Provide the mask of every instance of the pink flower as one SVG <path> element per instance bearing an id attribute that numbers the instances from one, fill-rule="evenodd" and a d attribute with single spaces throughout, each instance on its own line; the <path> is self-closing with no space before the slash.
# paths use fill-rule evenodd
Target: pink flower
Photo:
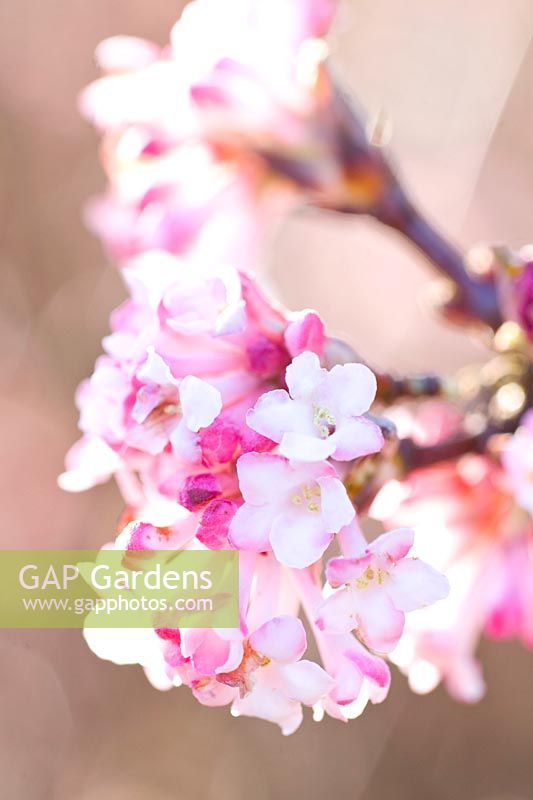
<path id="1" fill-rule="evenodd" d="M 330 596 L 321 607 L 317 621 L 319 627 L 333 633 L 344 633 L 354 629 L 364 643 L 377 652 L 388 653 L 396 646 L 403 632 L 406 612 L 415 610 L 434 603 L 447 595 L 449 588 L 447 580 L 425 563 L 416 559 L 406 557 L 413 544 L 414 533 L 406 529 L 399 529 L 380 536 L 356 558 L 334 558 L 329 561 L 326 570 L 327 581 L 334 588 L 345 586 Z"/>
<path id="2" fill-rule="evenodd" d="M 484 632 L 493 638 L 519 637 L 527 647 L 532 647 L 531 589 L 533 527 L 527 507 L 529 497 L 528 468 L 530 453 L 530 419 L 527 414 L 521 426 L 504 448 L 501 467 L 495 460 L 482 456 L 471 456 L 414 472 L 403 484 L 393 482 L 383 489 L 371 508 L 371 514 L 393 524 L 411 524 L 415 530 L 417 555 L 427 559 L 450 580 L 450 593 L 446 599 L 407 618 L 403 637 L 390 658 L 408 674 L 410 685 L 415 691 L 428 692 L 442 680 L 453 697 L 469 702 L 478 701 L 484 691 L 481 669 L 475 658 L 476 648 Z M 432 433 L 442 429 L 441 405 L 426 404 L 434 410 L 425 417 L 427 439 L 437 442 L 439 437 L 432 438 Z M 444 425 L 444 436 L 450 435 L 449 427 Z"/>
<path id="3" fill-rule="evenodd" d="M 324 462 L 308 465 L 293 465 L 283 457 L 267 454 L 249 453 L 240 457 L 237 467 L 240 489 L 245 502 L 237 512 L 230 526 L 229 537 L 235 548 L 260 552 L 272 549 L 277 559 L 288 566 L 300 569 L 309 565 L 321 557 L 336 533 L 353 519 L 355 512 L 344 487 L 333 468 Z"/>
<path id="4" fill-rule="evenodd" d="M 242 297 L 240 280 L 237 271 L 231 268 L 220 268 L 217 275 L 203 279 L 186 277 L 179 282 L 169 286 L 163 295 L 159 308 L 161 322 L 177 333 L 188 335 L 207 333 L 217 336 L 225 336 L 243 332 L 246 326 L 245 303 Z"/>
<path id="5" fill-rule="evenodd" d="M 235 471 L 235 461 L 242 452 L 271 450 L 275 443 L 245 425 L 245 414 L 266 387 L 281 383 L 284 369 L 299 348 L 323 350 L 325 338 L 323 324 L 315 312 L 306 311 L 291 315 L 262 294 L 252 279 L 228 268 L 186 272 L 193 266 L 164 253 L 142 254 L 121 271 L 131 297 L 112 314 L 112 334 L 103 341 L 108 354 L 99 358 L 92 378 L 81 385 L 77 398 L 84 444 L 77 444 L 68 459 L 68 472 L 61 477 L 61 485 L 72 490 L 87 488 L 121 471 L 121 484 L 142 481 L 142 492 L 177 499 L 188 477 L 226 465 L 225 496 L 232 500 L 229 484 Z"/>
<path id="6" fill-rule="evenodd" d="M 238 688 L 239 696 L 233 701 L 232 710 L 235 715 L 252 716 L 278 723 L 285 735 L 292 733 L 300 725 L 302 718 L 301 704 L 312 706 L 331 691 L 336 682 L 316 663 L 301 658 L 307 647 L 306 633 L 300 620 L 290 616 L 278 616 L 265 623 L 249 637 L 242 662 L 232 673 L 218 673 L 217 681 Z"/>
<path id="7" fill-rule="evenodd" d="M 149 631 L 86 629 L 86 640 L 98 656 L 120 663 L 139 663 L 154 686 L 162 690 L 183 684 L 205 706 L 231 706 L 232 713 L 273 721 L 288 735 L 299 726 L 305 705 L 316 715 L 348 720 L 386 697 L 391 679 L 388 664 L 364 644 L 386 653 L 396 643 L 403 628 L 404 612 L 442 597 L 444 582 L 422 563 L 406 557 L 413 540 L 406 532 L 392 532 L 368 546 L 355 521 L 355 511 L 334 461 L 348 461 L 378 451 L 384 442 L 380 430 L 367 415 L 376 393 L 376 380 L 368 368 L 353 363 L 322 370 L 321 363 L 334 364 L 322 321 L 312 310 L 292 314 L 265 295 L 251 276 L 264 230 L 305 194 L 339 206 L 366 208 L 382 192 L 384 177 L 377 149 L 369 154 L 365 136 L 351 117 L 347 143 L 346 108 L 324 65 L 326 49 L 321 39 L 329 30 L 337 0 L 195 0 L 187 5 L 166 49 L 129 37 L 116 37 L 100 45 L 97 56 L 107 75 L 86 90 L 81 99 L 83 110 L 104 133 L 102 160 L 110 183 L 105 195 L 92 203 L 86 217 L 119 263 L 129 298 L 111 314 L 111 330 L 93 374 L 78 391 L 82 439 L 71 449 L 60 485 L 76 492 L 114 475 L 126 504 L 122 520 L 129 523 L 108 547 L 124 550 L 123 567 L 143 565 L 149 550 L 239 549 L 238 626 L 234 629 L 187 628 L 158 612 Z M 320 559 L 335 536 L 344 558 L 333 559 L 326 570 L 331 584 L 341 589 L 325 601 Z M 316 642 L 317 660 L 304 660 L 307 638 L 301 614 Z"/>
<path id="8" fill-rule="evenodd" d="M 508 442 L 502 455 L 502 462 L 510 481 L 512 491 L 519 506 L 533 515 L 533 411 L 529 411 L 524 417 L 520 426 Z"/>
<path id="9" fill-rule="evenodd" d="M 485 631 L 487 635 L 494 639 L 510 639 L 516 637 L 528 648 L 533 648 L 533 524 L 527 532 L 505 544 L 496 551 L 486 571 L 485 579 L 490 586 L 489 600 L 487 605 Z"/>
<path id="10" fill-rule="evenodd" d="M 383 438 L 379 426 L 362 416 L 370 407 L 376 392 L 376 381 L 372 372 L 362 364 L 339 365 L 328 371 L 320 367 L 319 359 L 314 353 L 307 351 L 294 358 L 286 371 L 287 391 L 280 389 L 262 395 L 254 407 L 247 415 L 247 424 L 263 435 L 280 444 L 279 450 L 282 455 L 300 461 L 321 461 L 329 457 L 339 460 L 349 460 L 378 451 L 383 446 Z"/>
<path id="11" fill-rule="evenodd" d="M 155 455 L 163 450 L 169 442 L 176 454 L 194 461 L 196 457 L 197 432 L 211 424 L 222 408 L 221 396 L 217 389 L 192 374 L 180 380 L 175 379 L 165 361 L 150 346 L 145 362 L 136 373 L 136 380 L 141 384 L 135 395 L 135 402 L 131 412 L 131 417 L 137 425 L 128 432 L 126 439 L 128 444 Z"/>

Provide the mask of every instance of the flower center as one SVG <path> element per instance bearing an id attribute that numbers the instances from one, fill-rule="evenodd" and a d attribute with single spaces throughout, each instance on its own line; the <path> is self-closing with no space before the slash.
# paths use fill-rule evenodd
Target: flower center
<path id="1" fill-rule="evenodd" d="M 304 484 L 295 492 L 291 495 L 291 503 L 296 506 L 300 506 L 312 513 L 319 513 L 321 509 L 320 501 L 321 493 L 320 485 L 316 484 Z"/>
<path id="2" fill-rule="evenodd" d="M 326 439 L 336 431 L 336 420 L 332 413 L 327 408 L 315 406 L 314 408 L 313 419 L 314 424 L 321 438 Z"/>
<path id="3" fill-rule="evenodd" d="M 163 422 L 169 417 L 177 416 L 181 415 L 181 407 L 178 403 L 164 401 L 152 410 L 144 422 L 145 425 L 150 426 L 157 425 Z"/>
<path id="4" fill-rule="evenodd" d="M 383 584 L 387 575 L 386 571 L 377 566 L 377 568 L 369 565 L 365 570 L 361 576 L 354 581 L 355 588 L 360 589 L 366 589 L 374 580 L 379 585 Z"/>
<path id="5" fill-rule="evenodd" d="M 270 663 L 270 659 L 254 650 L 246 639 L 244 643 L 244 651 L 243 658 L 239 666 L 234 670 L 230 672 L 217 674 L 216 679 L 218 682 L 234 688 L 238 688 L 241 699 L 245 697 L 251 690 L 255 684 L 254 672 L 260 667 L 266 666 Z"/>

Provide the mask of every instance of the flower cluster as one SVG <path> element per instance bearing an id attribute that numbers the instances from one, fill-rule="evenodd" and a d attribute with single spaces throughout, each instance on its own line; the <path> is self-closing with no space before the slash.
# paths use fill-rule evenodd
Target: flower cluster
<path id="1" fill-rule="evenodd" d="M 324 39 L 336 10 L 338 0 L 228 0 L 196 0 L 188 4 L 172 31 L 170 45 L 162 49 L 145 40 L 118 36 L 105 41 L 97 48 L 96 59 L 106 74 L 81 93 L 80 110 L 103 132 L 102 161 L 110 182 L 107 193 L 89 203 L 86 215 L 89 226 L 103 239 L 111 255 L 121 263 L 135 255 L 157 249 L 179 256 L 193 252 L 200 261 L 216 251 L 219 261 L 246 270 L 257 260 L 264 230 L 306 195 L 323 205 L 341 205 L 363 210 L 380 198 L 388 179 L 379 149 L 369 150 L 364 130 L 349 113 L 344 98 L 336 88 L 324 63 L 328 51 Z"/>
<path id="2" fill-rule="evenodd" d="M 68 470 L 59 479 L 65 489 L 80 490 L 115 475 L 127 503 L 127 518 L 135 520 L 119 535 L 118 546 L 135 549 L 191 548 L 234 549 L 241 551 L 240 628 L 235 630 L 154 630 L 150 648 L 141 634 L 136 647 L 105 631 L 87 630 L 87 639 L 99 656 L 142 663 L 157 686 L 186 683 L 203 704 L 230 704 L 235 714 L 250 714 L 278 722 L 286 734 L 300 723 L 302 702 L 340 718 L 359 712 L 367 699 L 381 700 L 388 689 L 389 670 L 379 654 L 387 654 L 402 636 L 404 613 L 445 596 L 447 582 L 426 565 L 406 557 L 413 540 L 408 530 L 387 534 L 368 547 L 355 522 L 355 511 L 342 481 L 344 463 L 381 450 L 382 430 L 367 414 L 377 389 L 373 373 L 361 363 L 322 367 L 326 342 L 322 320 L 311 310 L 290 315 L 267 300 L 250 277 L 226 267 L 192 280 L 184 263 L 161 253 L 139 256 L 122 269 L 132 297 L 112 315 L 112 333 L 104 341 L 106 353 L 98 360 L 93 376 L 80 387 L 78 398 L 83 436 L 67 457 Z M 307 639 L 297 613 L 302 605 L 315 635 L 324 666 L 301 659 Z M 318 563 L 336 535 L 345 557 L 331 559 L 325 573 L 330 586 L 339 590 L 324 600 Z"/>
<path id="3" fill-rule="evenodd" d="M 188 5 L 172 33 L 171 47 L 161 50 L 144 41 L 120 37 L 102 43 L 96 55 L 107 73 L 82 95 L 82 108 L 104 133 L 103 162 L 111 183 L 106 195 L 90 205 L 87 218 L 118 262 L 130 297 L 111 315 L 111 331 L 91 378 L 80 386 L 77 398 L 83 437 L 72 447 L 59 485 L 70 491 L 83 490 L 114 476 L 125 499 L 124 528 L 112 546 L 130 551 L 180 548 L 240 551 L 239 628 L 231 629 L 86 630 L 86 639 L 96 654 L 119 663 L 140 663 L 157 688 L 186 684 L 202 704 L 231 706 L 233 714 L 255 716 L 278 723 L 285 734 L 296 730 L 302 718 L 302 705 L 312 706 L 316 717 L 350 718 L 387 695 L 390 677 L 386 659 L 401 638 L 406 614 L 446 596 L 448 581 L 425 563 L 410 556 L 413 533 L 403 527 L 366 543 L 344 481 L 353 462 L 382 450 L 382 430 L 369 413 L 377 391 L 373 372 L 361 363 L 334 363 L 321 319 L 313 310 L 290 314 L 266 297 L 253 277 L 261 231 L 307 191 L 325 204 L 348 191 L 351 206 L 363 206 L 380 192 L 380 172 L 371 158 L 358 155 L 356 130 L 349 149 L 339 117 L 342 107 L 323 64 L 325 35 L 335 7 L 333 0 L 198 0 Z M 300 614 L 304 613 L 321 662 L 304 658 L 308 641 Z M 326 562 L 330 545 L 336 553 Z"/>
<path id="4" fill-rule="evenodd" d="M 416 471 L 404 483 L 390 482 L 377 497 L 371 510 L 374 516 L 399 524 L 408 519 L 416 531 L 417 553 L 430 553 L 432 561 L 449 577 L 451 588 L 449 596 L 443 603 L 422 612 L 408 624 L 405 635 L 392 658 L 408 674 L 411 687 L 416 691 L 427 692 L 443 681 L 451 695 L 466 702 L 478 701 L 485 689 L 481 668 L 474 656 L 481 634 L 497 639 L 519 638 L 526 647 L 533 648 L 533 412 L 529 411 L 515 433 L 506 440 L 497 455 L 466 455 L 459 459 Z M 450 422 L 446 408 L 437 403 L 424 413 L 422 435 L 431 437 Z"/>

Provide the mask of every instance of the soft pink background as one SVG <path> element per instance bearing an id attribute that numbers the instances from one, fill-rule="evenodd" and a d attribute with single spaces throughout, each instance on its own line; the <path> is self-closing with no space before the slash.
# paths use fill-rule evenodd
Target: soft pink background
<path id="1" fill-rule="evenodd" d="M 220 800 L 338 797 L 365 800 L 529 800 L 533 795 L 533 656 L 512 645 L 484 645 L 483 654 L 490 689 L 487 699 L 474 709 L 455 705 L 440 691 L 426 698 L 412 696 L 397 673 L 389 701 L 347 727 L 329 720 L 319 725 L 309 721 L 288 741 L 267 723 L 230 719 L 226 710 L 203 710 L 184 689 L 161 695 L 150 687 L 137 667 L 119 668 L 92 657 L 77 631 L 2 632 L 0 636 L 0 796 L 9 800 Z M 97 138 L 76 113 L 75 93 L 95 75 L 91 52 L 100 39 L 116 33 L 138 34 L 164 42 L 179 7 L 167 0 L 0 0 L 0 340 L 1 544 L 6 547 L 96 547 L 112 535 L 121 503 L 112 485 L 78 497 L 62 494 L 54 483 L 65 451 L 76 436 L 75 385 L 90 372 L 110 310 L 123 296 L 119 279 L 79 220 L 82 203 L 103 184 L 96 156 Z M 523 244 L 532 235 L 533 149 L 531 106 L 533 83 L 533 2 L 522 0 L 347 0 L 334 47 L 338 70 L 372 115 L 384 110 L 393 123 L 392 150 L 413 193 L 438 223 L 464 246 L 484 238 Z M 428 317 L 417 297 L 429 278 L 420 258 L 399 240 L 368 221 L 306 214 L 288 222 L 276 237 L 264 263 L 270 282 L 290 306 L 314 306 L 371 361 L 399 369 L 452 368 L 484 356 L 482 348 Z"/>

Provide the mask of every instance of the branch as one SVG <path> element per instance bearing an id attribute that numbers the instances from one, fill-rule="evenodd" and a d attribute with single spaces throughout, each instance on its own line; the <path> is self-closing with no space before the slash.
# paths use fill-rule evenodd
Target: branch
<path id="1" fill-rule="evenodd" d="M 433 373 L 425 373 L 410 375 L 398 375 L 382 371 L 371 364 L 359 354 L 346 342 L 335 337 L 328 337 L 325 347 L 325 366 L 329 369 L 336 365 L 354 362 L 366 364 L 376 376 L 377 384 L 376 400 L 385 405 L 390 405 L 399 399 L 404 398 L 419 399 L 431 397 L 444 396 L 448 397 L 452 392 L 453 383 L 449 379 Z"/>
<path id="2" fill-rule="evenodd" d="M 376 137 L 369 141 L 365 128 L 351 101 L 335 82 L 330 73 L 326 72 L 329 83 L 329 116 L 335 131 L 338 158 L 343 167 L 344 180 L 330 192 L 315 193 L 313 200 L 315 205 L 344 213 L 369 215 L 401 233 L 424 255 L 437 271 L 451 281 L 455 289 L 454 297 L 441 308 L 446 316 L 456 322 L 481 322 L 495 330 L 502 322 L 495 282 L 492 276 L 471 274 L 466 267 L 461 253 L 436 230 L 412 204 L 397 175 Z"/>
<path id="3" fill-rule="evenodd" d="M 397 189 L 384 205 L 375 209 L 374 216 L 381 222 L 403 234 L 431 263 L 437 271 L 446 276 L 455 286 L 454 296 L 442 309 L 452 321 L 461 322 L 479 320 L 494 330 L 500 326 L 502 319 L 495 283 L 491 276 L 476 277 L 470 274 L 459 251 L 442 236 L 421 214 L 408 200 L 401 186 L 397 183 Z"/>

